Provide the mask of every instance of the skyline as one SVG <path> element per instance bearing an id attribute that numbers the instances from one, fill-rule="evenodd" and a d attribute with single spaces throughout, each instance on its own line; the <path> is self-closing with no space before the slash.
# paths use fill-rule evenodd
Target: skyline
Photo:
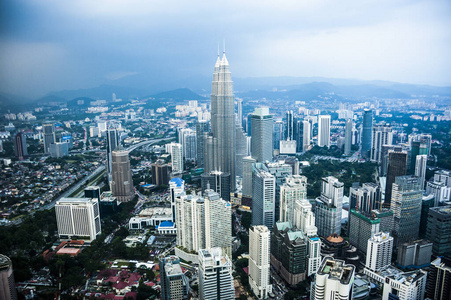
<path id="1" fill-rule="evenodd" d="M 35 98 L 53 91 L 94 87 L 103 84 L 127 83 L 141 85 L 154 80 L 172 80 L 180 87 L 191 87 L 192 78 L 208 78 L 211 73 L 211 64 L 216 57 L 217 45 L 225 39 L 227 55 L 233 64 L 234 78 L 286 76 L 303 77 L 324 77 L 369 80 L 383 80 L 418 84 L 451 85 L 451 63 L 447 54 L 451 52 L 451 21 L 448 17 L 451 7 L 449 1 L 367 1 L 363 3 L 323 1 L 288 1 L 282 7 L 279 3 L 250 1 L 245 3 L 234 1 L 227 4 L 195 2 L 185 3 L 178 1 L 159 3 L 139 0 L 129 1 L 76 1 L 72 2 L 46 1 L 8 1 L 1 2 L 0 57 L 0 92 Z"/>

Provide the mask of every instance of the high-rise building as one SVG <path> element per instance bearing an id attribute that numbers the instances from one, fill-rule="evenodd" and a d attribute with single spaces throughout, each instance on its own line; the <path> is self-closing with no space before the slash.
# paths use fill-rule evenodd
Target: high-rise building
<path id="1" fill-rule="evenodd" d="M 236 174 L 235 170 L 236 150 L 235 108 L 234 101 L 233 86 L 228 61 L 224 52 L 222 59 L 218 57 L 214 69 L 212 84 L 211 103 L 211 125 L 213 145 L 211 152 L 206 152 L 208 156 L 215 158 L 207 160 L 214 165 L 208 164 L 208 169 L 204 171 L 209 172 L 213 170 L 217 170 L 231 174 L 231 190 L 235 191 L 235 178 Z"/>
<path id="2" fill-rule="evenodd" d="M 249 155 L 250 155 L 249 145 L 248 138 L 240 124 L 239 126 L 237 123 L 235 127 L 236 131 L 236 157 L 235 161 L 236 165 L 235 167 L 236 171 L 236 176 L 238 176 L 242 177 L 243 175 L 243 159 Z"/>
<path id="3" fill-rule="evenodd" d="M 51 156 L 51 157 L 58 158 L 69 155 L 69 148 L 68 150 L 69 144 L 65 142 L 55 142 L 50 145 L 49 152 Z"/>
<path id="4" fill-rule="evenodd" d="M 366 262 L 365 267 L 374 272 L 378 272 L 383 269 L 391 265 L 391 261 L 393 248 L 393 239 L 388 232 L 380 232 L 375 234 L 367 241 Z"/>
<path id="5" fill-rule="evenodd" d="M 185 129 L 182 136 L 183 138 L 181 144 L 182 142 L 183 157 L 184 155 L 185 160 L 195 160 L 197 157 L 197 137 L 196 132 L 191 129 Z"/>
<path id="6" fill-rule="evenodd" d="M 427 266 L 431 263 L 432 249 L 433 246 L 432 243 L 426 240 L 416 240 L 416 241 L 404 243 L 398 246 L 397 251 L 397 256 L 396 265 L 404 269 L 409 268 L 423 268 Z"/>
<path id="7" fill-rule="evenodd" d="M 111 185 L 112 169 L 112 152 L 118 147 L 119 143 L 117 129 L 110 126 L 107 130 L 106 132 L 106 136 L 107 140 L 106 139 L 107 145 L 106 153 L 107 161 L 107 168 L 108 180 Z"/>
<path id="8" fill-rule="evenodd" d="M 382 153 L 383 155 L 382 146 L 385 145 L 392 145 L 393 138 L 393 134 L 391 126 L 384 124 L 377 124 L 372 129 L 372 139 L 370 155 L 370 159 L 372 162 L 381 163 L 382 161 Z"/>
<path id="9" fill-rule="evenodd" d="M 391 208 L 392 196 L 392 187 L 396 177 L 406 175 L 407 165 L 407 151 L 389 151 L 388 155 L 388 159 L 387 174 L 386 183 L 385 198 L 383 206 L 386 208 Z"/>
<path id="10" fill-rule="evenodd" d="M 197 151 L 197 155 L 196 159 L 197 165 L 198 167 L 203 168 L 204 166 L 204 134 L 209 132 L 208 123 L 207 121 L 198 121 L 196 124 L 196 131 Z"/>
<path id="11" fill-rule="evenodd" d="M 295 224 L 295 207 L 296 201 L 306 200 L 307 190 L 307 179 L 305 176 L 295 175 L 287 177 L 285 182 L 280 188 L 280 213 L 279 220 L 282 222 L 290 222 L 291 224 Z"/>
<path id="12" fill-rule="evenodd" d="M 303 150 L 303 139 L 304 131 L 303 133 L 304 128 L 302 119 L 300 118 L 295 118 L 294 121 L 294 140 L 296 144 L 296 151 L 297 153 L 301 153 Z"/>
<path id="13" fill-rule="evenodd" d="M 70 239 L 74 237 L 91 241 L 96 239 L 97 235 L 101 234 L 101 228 L 99 206 L 99 200 L 95 198 L 63 198 L 57 201 L 55 207 L 56 216 L 59 239 Z"/>
<path id="14" fill-rule="evenodd" d="M 365 253 L 367 252 L 367 243 L 370 238 L 380 231 L 380 220 L 374 216 L 368 213 L 361 212 L 351 209 L 349 216 L 349 242 L 359 250 L 360 252 Z"/>
<path id="15" fill-rule="evenodd" d="M 438 207 L 430 208 L 428 217 L 426 234 L 426 238 L 433 243 L 433 254 L 437 256 L 451 256 L 451 206 L 444 206 Z"/>
<path id="16" fill-rule="evenodd" d="M 171 143 L 171 158 L 172 172 L 175 173 L 182 173 L 184 169 L 183 158 L 183 153 L 182 144 L 178 143 Z"/>
<path id="17" fill-rule="evenodd" d="M 345 139 L 344 154 L 346 155 L 350 155 L 351 151 L 352 139 L 352 132 L 353 124 L 352 119 L 348 119 L 346 120 L 345 129 Z"/>
<path id="18" fill-rule="evenodd" d="M 169 185 L 171 200 L 172 221 L 174 223 L 176 220 L 176 199 L 181 196 L 185 194 L 185 189 L 184 180 L 180 178 L 174 177 L 176 178 L 171 179 L 169 183 Z"/>
<path id="19" fill-rule="evenodd" d="M 444 257 L 439 257 L 432 261 L 429 269 L 428 269 L 426 289 L 426 294 L 424 295 L 430 299 L 445 300 L 451 300 L 451 259 Z"/>
<path id="20" fill-rule="evenodd" d="M 119 145 L 112 153 L 112 188 L 113 196 L 116 197 L 119 202 L 127 202 L 133 199 L 134 195 L 133 183 L 130 164 L 129 152 Z"/>
<path id="21" fill-rule="evenodd" d="M 422 270 L 418 270 L 416 271 L 396 274 L 387 276 L 383 286 L 383 290 L 382 299 L 410 300 L 414 299 L 419 300 L 423 300 L 426 288 L 427 272 Z"/>
<path id="22" fill-rule="evenodd" d="M 252 225 L 264 225 L 271 229 L 273 228 L 275 220 L 275 189 L 276 189 L 274 176 L 267 171 L 263 168 L 259 166 L 261 163 L 254 164 L 252 182 L 253 187 L 252 204 Z"/>
<path id="23" fill-rule="evenodd" d="M 415 170 L 416 160 L 417 155 L 426 155 L 430 154 L 430 149 L 429 151 L 431 141 L 429 138 L 425 138 L 425 139 L 420 136 L 409 136 L 410 146 L 410 174 L 414 174 Z"/>
<path id="24" fill-rule="evenodd" d="M 274 123 L 273 128 L 274 136 L 273 140 L 274 142 L 274 146 L 273 144 L 274 149 L 279 149 L 280 147 L 280 141 L 284 139 L 284 124 L 282 120 L 276 120 Z"/>
<path id="25" fill-rule="evenodd" d="M 271 161 L 273 157 L 273 143 L 272 139 L 273 117 L 269 112 L 269 107 L 260 107 L 255 109 L 251 119 L 252 125 L 251 155 L 259 162 Z"/>
<path id="26" fill-rule="evenodd" d="M 311 124 L 308 120 L 304 120 L 303 122 L 302 120 L 303 132 L 302 142 L 303 144 L 303 150 L 304 152 L 309 150 L 311 145 Z"/>
<path id="27" fill-rule="evenodd" d="M 286 179 L 293 174 L 293 169 L 291 165 L 287 164 L 285 160 L 280 160 L 276 162 L 268 162 L 261 165 L 263 169 L 267 170 L 270 174 L 274 176 L 275 180 L 275 221 L 279 220 L 280 212 L 280 188 L 284 183 Z"/>
<path id="28" fill-rule="evenodd" d="M 89 186 L 84 189 L 84 197 L 87 198 L 95 198 L 100 200 L 101 193 L 100 188 L 99 186 Z"/>
<path id="29" fill-rule="evenodd" d="M 418 177 L 412 176 L 398 176 L 393 185 L 391 209 L 394 211 L 394 223 L 393 234 L 396 246 L 400 245 L 400 244 L 414 240 L 418 238 L 421 215 L 422 196 L 423 192 L 420 188 L 420 185 Z"/>
<path id="30" fill-rule="evenodd" d="M 48 123 L 42 125 L 43 131 L 44 151 L 45 153 L 49 153 L 51 144 L 56 142 L 55 131 L 54 124 Z"/>
<path id="31" fill-rule="evenodd" d="M 219 171 L 212 171 L 208 174 L 204 173 L 201 176 L 201 183 L 202 191 L 208 190 L 212 190 L 218 193 L 220 197 L 230 203 L 230 183 L 231 177 L 230 179 L 230 174 Z"/>
<path id="32" fill-rule="evenodd" d="M 271 264 L 274 268 L 289 285 L 295 285 L 299 282 L 305 280 L 307 275 L 308 249 L 307 240 L 303 232 L 292 227 L 292 225 L 288 222 L 277 222 L 274 227 L 271 237 Z"/>
<path id="33" fill-rule="evenodd" d="M 250 156 L 246 156 L 248 157 L 243 158 L 243 167 L 242 188 L 242 195 L 246 197 L 252 197 L 253 193 L 253 167 L 256 162 L 256 160 Z"/>
<path id="34" fill-rule="evenodd" d="M 243 115 L 242 110 L 242 104 L 243 100 L 239 98 L 237 98 L 237 108 L 236 123 L 238 126 L 239 124 L 241 128 L 242 126 Z"/>
<path id="35" fill-rule="evenodd" d="M 294 213 L 294 222 L 292 223 L 295 227 L 299 229 L 308 236 L 317 236 L 317 229 L 315 225 L 315 215 L 313 214 L 312 207 L 311 203 L 307 200 L 298 200 L 295 202 Z"/>
<path id="36" fill-rule="evenodd" d="M 372 137 L 372 133 L 373 115 L 372 110 L 368 109 L 365 109 L 363 115 L 363 122 L 361 144 L 361 153 L 362 157 L 367 158 L 369 157 L 369 155 L 371 148 Z"/>
<path id="37" fill-rule="evenodd" d="M 206 190 L 203 197 L 191 195 L 182 195 L 176 199 L 176 208 L 177 240 L 177 245 L 185 248 L 189 251 L 197 251 L 202 248 L 221 247 L 224 254 L 231 255 L 231 204 L 220 198 L 220 195 L 211 190 Z"/>
<path id="38" fill-rule="evenodd" d="M 428 156 L 426 155 L 417 155 L 416 157 L 415 172 L 415 176 L 417 176 L 419 178 L 420 182 L 420 186 L 421 190 L 424 190 L 425 180 L 427 166 L 427 162 Z"/>
<path id="39" fill-rule="evenodd" d="M 287 140 L 293 140 L 294 138 L 294 121 L 293 112 L 294 111 L 290 110 L 286 112 L 286 120 L 285 139 Z"/>
<path id="40" fill-rule="evenodd" d="M 313 299 L 318 300 L 335 300 L 339 299 L 341 300 L 352 299 L 352 289 L 355 273 L 355 266 L 349 264 L 345 264 L 345 261 L 332 258 L 333 257 L 325 257 L 322 262 L 317 273 L 316 273 L 314 282 L 312 282 L 311 293 Z"/>
<path id="41" fill-rule="evenodd" d="M 151 164 L 152 170 L 152 184 L 156 185 L 157 186 L 164 185 L 168 185 L 169 179 L 169 168 L 167 164 L 162 160 L 157 160 L 157 161 Z"/>
<path id="42" fill-rule="evenodd" d="M 329 115 L 319 115 L 318 118 L 318 146 L 322 147 L 325 146 L 329 148 L 330 144 L 330 128 L 331 116 Z"/>
<path id="43" fill-rule="evenodd" d="M 0 300 L 18 300 L 17 293 L 15 287 L 14 277 L 13 270 L 12 262 L 9 257 L 4 255 L 0 254 Z"/>
<path id="44" fill-rule="evenodd" d="M 322 178 L 322 189 L 320 197 L 316 197 L 316 205 L 315 210 L 316 224 L 315 224 L 318 229 L 318 236 L 326 237 L 335 233 L 339 235 L 341 231 L 342 201 L 343 201 L 343 183 L 338 181 L 335 177 L 330 176 L 328 177 Z"/>
<path id="45" fill-rule="evenodd" d="M 365 213 L 369 213 L 375 209 L 381 209 L 382 204 L 381 201 L 381 191 L 380 186 L 374 183 L 365 183 L 360 187 L 350 187 L 350 194 L 349 198 L 350 204 L 350 209 L 354 209 Z"/>
<path id="46" fill-rule="evenodd" d="M 14 139 L 14 147 L 15 155 L 19 160 L 23 160 L 27 157 L 28 157 L 27 145 L 26 141 L 26 137 L 22 132 L 18 132 L 20 133 L 17 133 Z"/>
<path id="47" fill-rule="evenodd" d="M 261 225 L 257 226 L 252 226 L 249 230 L 249 283 L 254 293 L 258 299 L 265 299 L 268 297 L 268 293 L 272 293 L 272 286 L 270 282 L 270 232 L 266 226 Z"/>
<path id="48" fill-rule="evenodd" d="M 184 274 L 181 268 L 180 263 L 180 259 L 176 256 L 168 256 L 161 259 L 159 263 L 160 271 L 161 293 L 161 300 L 184 300 L 188 299 L 189 288 L 189 280 Z"/>
<path id="49" fill-rule="evenodd" d="M 222 252 L 221 248 L 211 248 L 209 249 L 200 249 L 198 253 L 199 257 L 199 299 L 204 300 L 235 300 L 235 290 L 233 284 L 232 267 L 232 263 L 227 255 Z"/>

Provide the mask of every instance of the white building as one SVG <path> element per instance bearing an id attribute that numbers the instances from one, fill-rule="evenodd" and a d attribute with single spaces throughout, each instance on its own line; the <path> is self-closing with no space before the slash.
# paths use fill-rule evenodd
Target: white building
<path id="1" fill-rule="evenodd" d="M 257 226 L 252 226 L 249 231 L 249 283 L 255 295 L 260 299 L 266 299 L 272 290 L 272 286 L 270 282 L 270 232 L 266 226 L 261 225 Z"/>
<path id="2" fill-rule="evenodd" d="M 368 241 L 366 261 L 366 268 L 374 272 L 378 272 L 386 267 L 390 266 L 391 262 L 393 246 L 393 239 L 388 232 L 380 232 L 371 237 Z"/>
<path id="3" fill-rule="evenodd" d="M 211 248 L 209 249 L 200 249 L 198 254 L 199 258 L 199 299 L 204 300 L 235 300 L 235 290 L 233 285 L 232 264 L 229 258 L 226 254 L 223 254 L 220 248 Z"/>
<path id="4" fill-rule="evenodd" d="M 91 241 L 96 239 L 97 235 L 101 234 L 101 228 L 98 199 L 96 198 L 63 198 L 56 202 L 55 208 L 57 223 L 59 238 L 62 239 L 70 239 L 74 237 Z"/>
<path id="5" fill-rule="evenodd" d="M 287 177 L 284 184 L 280 188 L 280 213 L 279 220 L 282 222 L 289 222 L 292 224 L 296 224 L 294 217 L 295 215 L 295 205 L 297 200 L 305 200 L 307 193 L 307 178 L 304 176 L 296 175 L 292 175 Z"/>
<path id="6" fill-rule="evenodd" d="M 330 147 L 330 128 L 331 116 L 329 115 L 319 115 L 318 118 L 318 146 L 322 147 L 325 146 Z"/>
<path id="7" fill-rule="evenodd" d="M 424 155 L 417 155 L 416 158 L 415 172 L 415 176 L 419 177 L 420 182 L 420 186 L 421 190 L 424 190 L 425 180 L 427 164 L 427 161 L 428 157 L 425 153 Z"/>
<path id="8" fill-rule="evenodd" d="M 310 149 L 311 133 L 311 124 L 309 121 L 305 120 L 303 122 L 303 141 L 302 139 L 303 145 L 303 151 L 307 151 Z"/>
<path id="9" fill-rule="evenodd" d="M 370 160 L 373 162 L 382 163 L 382 145 L 392 145 L 393 138 L 393 134 L 391 126 L 383 124 L 375 125 L 372 130 L 372 139 L 370 156 Z"/>
<path id="10" fill-rule="evenodd" d="M 261 168 L 254 166 L 253 169 L 253 176 L 252 183 L 253 187 L 252 208 L 253 209 L 252 216 L 252 225 L 264 225 L 271 229 L 273 228 L 275 219 L 275 195 L 276 189 L 275 178 L 272 174 L 265 170 Z"/>
<path id="11" fill-rule="evenodd" d="M 281 140 L 279 143 L 279 150 L 280 148 L 279 154 L 294 155 L 296 154 L 296 140 Z"/>
<path id="12" fill-rule="evenodd" d="M 426 288 L 427 272 L 420 270 L 409 272 L 388 276 L 386 277 L 384 282 L 382 298 L 384 300 L 392 299 L 407 300 L 423 300 Z"/>
<path id="13" fill-rule="evenodd" d="M 318 229 L 318 235 L 326 237 L 334 233 L 341 234 L 341 225 L 343 194 L 344 184 L 336 178 L 332 176 L 322 178 L 322 189 L 320 197 L 316 198 L 315 224 Z"/>
<path id="14" fill-rule="evenodd" d="M 179 143 L 171 143 L 170 148 L 171 152 L 171 156 L 172 172 L 175 173 L 179 173 L 183 172 L 184 167 L 183 162 L 183 156 L 182 145 Z"/>
<path id="15" fill-rule="evenodd" d="M 355 272 L 355 266 L 348 264 L 347 266 L 344 261 L 335 259 L 331 257 L 325 257 L 315 277 L 315 280 L 312 284 L 312 299 L 319 300 L 341 300 L 352 299 L 352 288 Z"/>
<path id="16" fill-rule="evenodd" d="M 312 211 L 312 207 L 311 203 L 307 200 L 299 200 L 301 201 L 296 201 L 294 211 L 294 226 L 299 229 L 303 231 L 306 236 L 312 237 L 317 235 L 317 228 L 315 225 L 315 216 Z"/>

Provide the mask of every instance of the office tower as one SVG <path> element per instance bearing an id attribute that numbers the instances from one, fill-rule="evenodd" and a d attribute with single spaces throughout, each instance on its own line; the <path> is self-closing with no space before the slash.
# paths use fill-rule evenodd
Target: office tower
<path id="1" fill-rule="evenodd" d="M 425 238 L 427 229 L 428 218 L 429 214 L 429 209 L 433 207 L 434 207 L 435 199 L 434 194 L 431 194 L 423 193 L 421 208 L 421 217 L 420 224 L 419 237 L 421 238 Z"/>
<path id="2" fill-rule="evenodd" d="M 392 145 L 393 138 L 393 134 L 391 126 L 384 124 L 377 124 L 372 129 L 372 139 L 370 155 L 370 159 L 372 162 L 381 163 L 382 161 L 382 152 L 383 154 L 382 147 L 384 145 Z"/>
<path id="3" fill-rule="evenodd" d="M 236 161 L 235 159 L 236 167 L 235 165 L 236 172 L 236 176 L 238 176 L 242 177 L 243 175 L 243 158 L 249 155 L 251 153 L 248 149 L 248 138 L 242 128 L 241 125 L 236 124 L 235 128 L 236 130 Z"/>
<path id="4" fill-rule="evenodd" d="M 382 204 L 381 201 L 381 191 L 380 186 L 374 183 L 365 183 L 360 187 L 350 187 L 350 194 L 349 199 L 350 205 L 350 209 L 354 209 L 364 213 L 371 213 L 372 210 L 377 209 L 381 209 Z"/>
<path id="5" fill-rule="evenodd" d="M 373 117 L 372 110 L 369 109 L 365 109 L 363 115 L 363 122 L 361 142 L 361 153 L 362 157 L 367 158 L 369 157 L 369 153 L 371 149 L 372 135 L 372 131 Z"/>
<path id="6" fill-rule="evenodd" d="M 437 256 L 451 256 L 451 206 L 444 206 L 438 207 L 430 208 L 428 217 L 426 235 L 427 240 L 433 242 L 433 254 Z"/>
<path id="7" fill-rule="evenodd" d="M 182 129 L 179 133 L 181 137 L 180 142 L 182 144 L 183 156 L 185 160 L 195 160 L 197 156 L 197 145 L 196 132 L 195 132 L 191 129 Z"/>
<path id="8" fill-rule="evenodd" d="M 353 124 L 352 119 L 347 119 L 345 125 L 345 141 L 344 154 L 346 155 L 350 155 L 351 151 L 352 139 L 352 132 Z"/>
<path id="9" fill-rule="evenodd" d="M 367 243 L 370 238 L 380 231 L 380 220 L 374 216 L 368 213 L 362 213 L 351 208 L 349 215 L 349 242 L 354 246 L 362 253 L 367 253 Z"/>
<path id="10" fill-rule="evenodd" d="M 367 241 L 366 262 L 366 267 L 373 272 L 378 272 L 383 269 L 391 265 L 391 261 L 393 248 L 393 239 L 388 232 L 380 232 L 375 234 Z"/>
<path id="11" fill-rule="evenodd" d="M 286 165 L 290 165 L 292 169 L 292 175 L 299 175 L 300 173 L 299 161 L 296 157 L 292 156 L 287 156 L 283 158 L 283 162 L 284 161 Z"/>
<path id="12" fill-rule="evenodd" d="M 251 155 L 259 162 L 271 161 L 273 157 L 273 142 L 272 140 L 273 116 L 269 114 L 269 107 L 259 107 L 261 108 L 256 108 L 251 118 L 252 126 Z"/>
<path id="13" fill-rule="evenodd" d="M 111 186 L 112 163 L 112 153 L 119 145 L 119 141 L 118 136 L 117 129 L 110 126 L 107 130 L 106 134 L 107 140 L 107 147 L 106 151 L 107 163 L 107 168 L 108 180 Z"/>
<path id="14" fill-rule="evenodd" d="M 445 300 L 451 300 L 451 259 L 443 257 L 439 257 L 432 261 L 429 269 L 428 269 L 426 289 L 426 293 L 425 296 L 430 299 Z"/>
<path id="15" fill-rule="evenodd" d="M 294 124 L 293 111 L 291 110 L 286 112 L 286 120 L 285 139 L 288 140 L 293 140 L 294 138 Z"/>
<path id="16" fill-rule="evenodd" d="M 100 187 L 98 186 L 89 186 L 84 189 L 84 197 L 87 198 L 95 198 L 100 200 L 100 194 L 101 196 Z"/>
<path id="17" fill-rule="evenodd" d="M 16 290 L 15 286 L 13 270 L 12 262 L 9 257 L 4 255 L 0 254 L 0 300 L 16 300 L 18 299 Z"/>
<path id="18" fill-rule="evenodd" d="M 152 172 L 152 184 L 156 185 L 157 186 L 164 185 L 168 185 L 169 179 L 169 168 L 167 164 L 162 160 L 157 160 L 156 162 L 151 164 Z"/>
<path id="19" fill-rule="evenodd" d="M 429 155 L 430 153 L 430 146 L 431 140 L 428 138 L 423 138 L 420 136 L 409 136 L 410 146 L 410 174 L 414 174 L 415 170 L 416 160 L 417 155 Z"/>
<path id="20" fill-rule="evenodd" d="M 328 177 L 322 178 L 322 189 L 320 197 L 316 197 L 316 207 L 315 211 L 316 221 L 316 225 L 318 229 L 318 236 L 326 237 L 335 233 L 339 235 L 341 231 L 342 201 L 343 201 L 343 183 L 338 181 L 335 177 L 330 176 Z"/>
<path id="21" fill-rule="evenodd" d="M 396 177 L 406 175 L 407 165 L 407 151 L 389 151 L 388 155 L 388 159 L 387 174 L 386 183 L 385 198 L 383 206 L 386 208 L 391 208 L 392 196 L 392 187 Z"/>
<path id="22" fill-rule="evenodd" d="M 305 234 L 310 237 L 311 236 L 317 236 L 317 229 L 315 225 L 315 216 L 313 213 L 311 204 L 308 200 L 304 199 L 305 200 L 299 200 L 295 202 L 294 213 L 294 222 L 291 224 L 295 227 L 301 230 Z"/>
<path id="23" fill-rule="evenodd" d="M 383 176 L 387 176 L 388 162 L 389 152 L 391 151 L 395 151 L 400 152 L 406 149 L 404 145 L 382 145 L 381 164 L 381 170 L 380 175 Z"/>
<path id="24" fill-rule="evenodd" d="M 211 190 L 206 190 L 203 197 L 191 195 L 182 195 L 176 198 L 176 208 L 177 240 L 177 245 L 185 248 L 189 251 L 197 251 L 202 248 L 217 247 L 221 247 L 224 254 L 231 255 L 231 205 L 227 202 L 219 197 L 219 194 Z"/>
<path id="25" fill-rule="evenodd" d="M 420 189 L 420 185 L 418 177 L 412 176 L 398 176 L 393 185 L 391 209 L 394 211 L 394 224 L 393 233 L 395 241 L 395 245 L 397 246 L 401 244 L 418 238 L 421 214 L 421 207 L 423 191 Z"/>
<path id="26" fill-rule="evenodd" d="M 18 159 L 19 160 L 23 160 L 28 157 L 28 154 L 26 141 L 26 137 L 22 132 L 18 132 L 20 133 L 17 133 L 14 139 L 14 147 L 15 155 Z"/>
<path id="27" fill-rule="evenodd" d="M 197 151 L 197 155 L 196 159 L 197 165 L 198 167 L 203 168 L 204 166 L 204 133 L 207 133 L 209 130 L 207 121 L 198 121 L 196 124 L 196 131 Z"/>
<path id="28" fill-rule="evenodd" d="M 252 204 L 252 225 L 264 225 L 271 229 L 272 229 L 275 221 L 275 189 L 276 189 L 274 176 L 260 166 L 255 165 L 262 165 L 259 163 L 254 165 L 253 172 L 252 183 L 253 187 Z"/>
<path id="29" fill-rule="evenodd" d="M 172 172 L 175 173 L 182 173 L 184 169 L 183 160 L 183 156 L 182 145 L 179 143 L 171 143 L 171 158 Z"/>
<path id="30" fill-rule="evenodd" d="M 174 177 L 176 178 L 171 179 L 169 183 L 170 194 L 171 198 L 171 202 L 172 222 L 175 223 L 176 221 L 176 199 L 181 196 L 185 194 L 185 189 L 184 180 L 180 178 Z"/>
<path id="31" fill-rule="evenodd" d="M 70 239 L 75 237 L 81 239 L 85 239 L 91 241 L 95 240 L 97 236 L 101 233 L 101 228 L 99 208 L 99 200 L 95 198 L 63 198 L 56 202 L 55 208 L 59 239 Z"/>
<path id="32" fill-rule="evenodd" d="M 44 151 L 45 153 L 49 153 L 51 144 L 56 142 L 55 131 L 54 124 L 47 123 L 42 125 L 43 129 L 43 135 L 44 147 Z"/>
<path id="33" fill-rule="evenodd" d="M 424 190 L 425 179 L 427 166 L 427 162 L 428 156 L 426 155 L 417 155 L 416 157 L 415 172 L 415 176 L 417 176 L 419 178 L 420 182 L 420 186 L 421 190 Z"/>
<path id="34" fill-rule="evenodd" d="M 265 299 L 268 297 L 268 293 L 272 293 L 272 286 L 270 282 L 270 232 L 266 226 L 258 225 L 260 226 L 252 226 L 249 230 L 249 283 L 255 295 L 260 299 Z"/>
<path id="35" fill-rule="evenodd" d="M 414 299 L 419 300 L 423 300 L 426 288 L 427 272 L 422 270 L 411 271 L 413 272 L 400 273 L 396 274 L 387 276 L 383 286 L 383 290 L 382 299 L 410 300 Z"/>
<path id="36" fill-rule="evenodd" d="M 439 206 L 441 202 L 445 202 L 450 200 L 451 198 L 451 188 L 446 186 L 445 182 L 428 181 L 426 185 L 426 193 L 434 195 L 434 205 L 432 206 Z"/>
<path id="37" fill-rule="evenodd" d="M 217 170 L 231 174 L 231 190 L 235 191 L 235 162 L 236 156 L 235 117 L 235 110 L 233 88 L 229 66 L 225 53 L 224 52 L 222 60 L 218 57 L 214 69 L 212 84 L 211 105 L 211 122 L 212 138 L 216 140 L 212 153 L 206 154 L 214 157 L 213 166 L 208 166 L 212 169 L 207 169 L 206 172 Z"/>
<path id="38" fill-rule="evenodd" d="M 416 240 L 418 241 L 408 242 L 404 243 L 398 246 L 396 264 L 403 269 L 410 268 L 422 268 L 428 266 L 431 262 L 432 251 L 433 245 L 431 242 L 424 240 Z"/>
<path id="39" fill-rule="evenodd" d="M 273 144 L 274 149 L 280 149 L 280 141 L 284 139 L 284 124 L 282 120 L 276 120 L 273 126 L 274 136 L 273 141 L 274 139 L 274 146 Z"/>
<path id="40" fill-rule="evenodd" d="M 295 207 L 296 201 L 306 200 L 307 190 L 307 177 L 298 175 L 293 175 L 286 178 L 285 182 L 280 188 L 280 215 L 279 220 L 282 222 L 290 222 L 291 224 L 295 224 Z"/>
<path id="41" fill-rule="evenodd" d="M 49 150 L 51 157 L 58 158 L 69 155 L 68 143 L 62 142 L 51 143 Z"/>
<path id="42" fill-rule="evenodd" d="M 318 118 L 318 146 L 322 147 L 325 146 L 329 148 L 330 144 L 330 125 L 331 119 L 330 115 L 319 115 Z"/>
<path id="43" fill-rule="evenodd" d="M 268 162 L 261 165 L 263 169 L 267 170 L 270 174 L 274 176 L 275 180 L 275 189 L 276 187 L 275 194 L 275 221 L 279 220 L 280 212 L 280 188 L 284 183 L 287 177 L 291 176 L 293 174 L 292 171 L 293 170 L 292 166 L 288 164 L 283 160 L 280 160 L 276 162 Z"/>
<path id="44" fill-rule="evenodd" d="M 233 285 L 232 268 L 232 264 L 228 256 L 222 252 L 220 248 L 211 248 L 209 249 L 201 249 L 198 254 L 199 258 L 199 299 L 204 300 L 235 300 L 235 290 Z"/>
<path id="45" fill-rule="evenodd" d="M 231 177 L 230 179 L 230 174 L 219 171 L 212 171 L 208 174 L 204 173 L 201 176 L 201 183 L 202 191 L 208 190 L 212 190 L 218 193 L 220 197 L 230 203 L 230 183 Z"/>
<path id="46" fill-rule="evenodd" d="M 236 123 L 238 126 L 239 124 L 241 128 L 242 126 L 243 115 L 242 112 L 242 104 L 243 100 L 239 98 L 237 98 L 237 108 Z"/>
<path id="47" fill-rule="evenodd" d="M 246 125 L 246 132 L 249 137 L 253 136 L 252 135 L 251 128 L 251 124 L 252 126 L 251 121 L 252 113 L 248 113 L 247 118 L 246 116 L 246 120 L 244 120 L 244 121 Z"/>
<path id="48" fill-rule="evenodd" d="M 293 140 L 295 141 L 296 145 L 296 151 L 297 153 L 301 153 L 303 150 L 303 123 L 302 119 L 298 118 L 294 118 L 294 136 Z"/>
<path id="49" fill-rule="evenodd" d="M 317 273 L 316 273 L 314 282 L 312 282 L 311 293 L 315 300 L 334 300 L 338 299 L 343 300 L 347 299 L 352 300 L 352 289 L 355 273 L 355 266 L 349 264 L 345 264 L 345 261 L 332 258 L 333 257 L 325 257 L 322 262 Z"/>
<path id="50" fill-rule="evenodd" d="M 243 158 L 243 167 L 242 188 L 242 195 L 246 197 L 252 197 L 253 193 L 253 184 L 252 180 L 253 176 L 253 166 L 256 162 L 256 160 L 250 156 L 246 156 L 248 157 Z"/>
<path id="51" fill-rule="evenodd" d="M 303 232 L 296 229 L 288 222 L 276 222 L 271 237 L 271 264 L 279 275 L 290 285 L 296 285 L 297 283 L 306 279 L 308 255 L 307 242 L 306 238 Z"/>
<path id="52" fill-rule="evenodd" d="M 119 202 L 127 202 L 133 199 L 134 195 L 134 191 L 129 156 L 129 152 L 122 147 L 123 146 L 118 146 L 112 153 L 112 188 L 113 196 L 116 197 Z"/>
<path id="53" fill-rule="evenodd" d="M 302 122 L 303 126 L 303 138 L 302 136 L 303 150 L 304 152 L 309 150 L 310 148 L 311 142 L 311 127 L 312 127 L 310 122 L 306 120 L 305 120 Z"/>
<path id="54" fill-rule="evenodd" d="M 434 177 L 434 182 L 443 182 L 446 186 L 451 187 L 451 171 L 447 170 L 439 170 L 435 172 Z"/>
<path id="55" fill-rule="evenodd" d="M 168 256 L 161 259 L 159 263 L 160 271 L 161 293 L 161 300 L 184 300 L 189 299 L 188 294 L 190 289 L 189 284 L 189 279 L 184 275 L 180 265 L 180 259 L 176 256 Z"/>
<path id="56" fill-rule="evenodd" d="M 389 209 L 384 209 L 380 210 L 374 210 L 370 213 L 373 214 L 377 218 L 380 220 L 380 231 L 383 232 L 390 232 L 393 230 L 394 224 L 394 220 L 393 213 L 394 212 Z"/>

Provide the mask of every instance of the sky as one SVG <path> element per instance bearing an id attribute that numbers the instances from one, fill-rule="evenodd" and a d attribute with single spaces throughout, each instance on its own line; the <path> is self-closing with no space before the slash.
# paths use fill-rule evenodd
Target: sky
<path id="1" fill-rule="evenodd" d="M 0 92 L 30 97 L 39 97 L 52 91 L 93 87 L 106 83 L 113 83 L 128 77 L 151 74 L 162 80 L 177 80 L 184 87 L 183 78 L 193 78 L 199 76 L 211 76 L 219 47 L 223 52 L 223 40 L 233 77 L 293 76 L 308 77 L 316 76 L 370 80 L 380 80 L 437 85 L 451 85 L 451 1 L 443 0 L 265 0 L 195 1 L 155 0 L 0 0 Z"/>

